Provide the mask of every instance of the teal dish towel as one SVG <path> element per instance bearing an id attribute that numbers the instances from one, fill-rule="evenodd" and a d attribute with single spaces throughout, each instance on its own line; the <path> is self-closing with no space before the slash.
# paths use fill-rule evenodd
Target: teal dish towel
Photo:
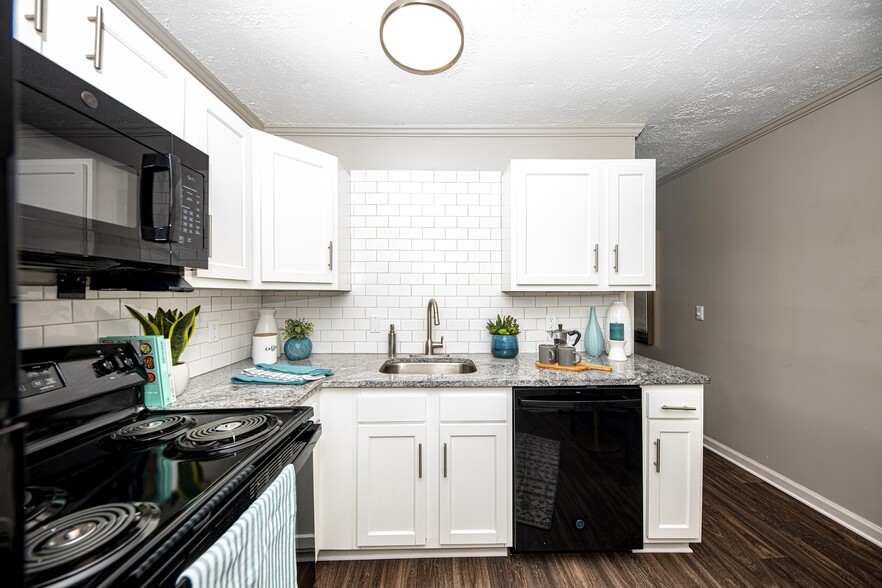
<path id="1" fill-rule="evenodd" d="M 187 578 L 194 588 L 290 588 L 296 586 L 295 528 L 296 524 L 296 494 L 295 471 L 293 465 L 288 465 L 259 498 L 246 510 L 229 530 L 195 562 L 182 573 L 176 584 Z"/>
<path id="2" fill-rule="evenodd" d="M 279 384 L 300 385 L 310 382 L 320 380 L 327 376 L 334 375 L 332 369 L 308 366 L 297 366 L 286 364 L 258 364 L 253 368 L 247 368 L 241 373 L 231 377 L 231 382 L 235 384 Z"/>

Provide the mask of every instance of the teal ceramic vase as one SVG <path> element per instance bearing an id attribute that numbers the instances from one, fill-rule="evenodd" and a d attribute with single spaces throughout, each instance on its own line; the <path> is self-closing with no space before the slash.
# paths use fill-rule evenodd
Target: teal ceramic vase
<path id="1" fill-rule="evenodd" d="M 313 346 L 311 340 L 307 336 L 301 339 L 289 338 L 284 345 L 284 350 L 286 357 L 290 360 L 299 360 L 306 359 L 311 353 Z"/>
<path id="2" fill-rule="evenodd" d="M 491 335 L 491 352 L 494 357 L 499 358 L 512 358 L 516 357 L 519 351 L 517 335 Z"/>
<path id="3" fill-rule="evenodd" d="M 598 357 L 604 352 L 604 340 L 603 333 L 596 315 L 596 309 L 592 306 L 590 310 L 590 315 L 584 338 L 584 349 L 589 356 Z"/>

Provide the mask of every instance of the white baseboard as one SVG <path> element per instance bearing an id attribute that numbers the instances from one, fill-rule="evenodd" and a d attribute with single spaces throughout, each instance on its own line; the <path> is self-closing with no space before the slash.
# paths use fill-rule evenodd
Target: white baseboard
<path id="1" fill-rule="evenodd" d="M 508 547 L 488 547 L 484 548 L 419 548 L 403 549 L 365 548 L 357 550 L 321 550 L 318 555 L 318 561 L 369 560 L 394 559 L 440 558 L 493 557 L 506 557 L 508 553 Z"/>
<path id="2" fill-rule="evenodd" d="M 651 543 L 644 541 L 644 548 L 632 550 L 632 553 L 694 553 L 689 543 Z"/>
<path id="3" fill-rule="evenodd" d="M 810 507 L 820 513 L 879 546 L 882 547 L 882 527 L 846 509 L 796 482 L 776 472 L 710 437 L 704 436 L 704 443 L 705 447 L 738 466 Z"/>

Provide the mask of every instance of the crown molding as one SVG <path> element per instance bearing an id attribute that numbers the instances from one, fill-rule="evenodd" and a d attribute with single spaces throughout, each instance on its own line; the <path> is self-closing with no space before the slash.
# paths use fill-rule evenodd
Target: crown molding
<path id="1" fill-rule="evenodd" d="M 715 149 L 696 159 L 675 171 L 665 175 L 657 181 L 657 186 L 661 186 L 695 170 L 700 167 L 772 132 L 840 99 L 870 84 L 882 79 L 882 66 L 881 66 L 849 82 L 800 105 L 778 117 L 766 123 L 757 129 L 742 137 Z"/>
<path id="2" fill-rule="evenodd" d="M 644 124 L 611 124 L 607 125 L 573 126 L 514 125 L 482 126 L 420 125 L 380 126 L 299 126 L 277 125 L 267 126 L 263 129 L 269 133 L 280 136 L 322 136 L 345 137 L 467 137 L 500 138 L 523 137 L 529 138 L 546 137 L 615 137 L 636 138 L 644 128 Z"/>
<path id="3" fill-rule="evenodd" d="M 262 130 L 264 126 L 261 120 L 249 109 L 200 62 L 154 17 L 135 0 L 110 0 L 113 4 L 184 67 L 195 78 L 212 92 L 227 106 L 253 128 Z"/>

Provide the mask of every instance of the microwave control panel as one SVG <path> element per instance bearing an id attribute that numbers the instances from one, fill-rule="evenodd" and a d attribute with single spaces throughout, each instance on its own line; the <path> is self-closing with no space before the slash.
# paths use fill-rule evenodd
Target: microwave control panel
<path id="1" fill-rule="evenodd" d="M 202 249 L 204 241 L 204 229 L 203 225 L 204 213 L 204 179 L 202 175 L 186 168 L 182 168 L 182 202 L 181 235 L 180 243 L 188 248 L 197 249 Z"/>

